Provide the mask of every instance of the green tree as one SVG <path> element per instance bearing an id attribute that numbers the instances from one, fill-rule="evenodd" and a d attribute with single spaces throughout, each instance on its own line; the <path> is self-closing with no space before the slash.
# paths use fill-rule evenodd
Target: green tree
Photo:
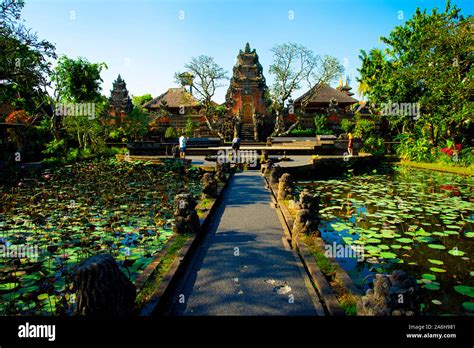
<path id="1" fill-rule="evenodd" d="M 196 122 L 194 122 L 189 116 L 187 119 L 185 130 L 185 132 L 188 137 L 192 137 L 194 135 L 194 131 L 196 130 L 198 126 Z"/>
<path id="2" fill-rule="evenodd" d="M 153 100 L 153 97 L 150 95 L 152 94 L 145 94 L 141 96 L 132 96 L 132 102 L 134 106 L 142 106 L 149 101 Z"/>
<path id="3" fill-rule="evenodd" d="M 287 130 L 284 129 L 284 125 L 283 118 L 286 105 L 293 92 L 304 86 L 308 88 L 308 92 L 304 96 L 301 104 L 300 113 L 304 113 L 307 105 L 312 98 L 318 94 L 322 86 L 331 82 L 343 72 L 343 67 L 336 58 L 329 56 L 323 56 L 315 55 L 313 51 L 302 45 L 290 42 L 278 45 L 272 48 L 273 58 L 273 62 L 270 66 L 269 71 L 274 78 L 274 83 L 270 91 L 273 103 L 272 107 L 276 114 L 276 121 L 274 133 L 278 135 L 287 133 L 299 124 L 299 119 Z"/>
<path id="4" fill-rule="evenodd" d="M 171 126 L 167 128 L 165 132 L 165 138 L 167 139 L 171 139 L 179 137 L 177 131 Z"/>
<path id="5" fill-rule="evenodd" d="M 215 108 L 212 101 L 212 98 L 218 88 L 223 86 L 222 82 L 228 79 L 227 72 L 214 61 L 214 58 L 202 55 L 197 57 L 193 57 L 189 63 L 184 66 L 187 70 L 187 74 L 178 72 L 175 75 L 176 82 L 183 85 L 183 76 L 192 76 L 192 79 L 188 78 L 186 83 L 190 83 L 200 100 L 203 106 L 202 111 L 203 115 L 210 130 L 220 132 L 220 128 L 221 120 L 215 122 L 213 117 L 215 114 Z"/>
<path id="6" fill-rule="evenodd" d="M 71 59 L 63 55 L 58 61 L 58 64 L 54 70 L 51 78 L 55 86 L 55 90 L 56 102 L 64 104 L 73 103 L 89 103 L 93 105 L 94 115 L 65 115 L 61 117 L 61 124 L 69 136 L 77 141 L 78 147 L 87 150 L 90 146 L 96 151 L 102 151 L 105 145 L 106 129 L 99 121 L 100 117 L 107 113 L 107 99 L 100 94 L 102 78 L 100 76 L 102 69 L 108 67 L 103 63 L 90 63 L 85 58 Z"/>
<path id="7" fill-rule="evenodd" d="M 137 106 L 134 106 L 131 112 L 125 118 L 122 127 L 124 136 L 132 140 L 136 140 L 141 138 L 146 134 L 148 130 L 149 116 L 148 112 L 142 108 Z"/>
<path id="8" fill-rule="evenodd" d="M 7 103 L 26 110 L 31 115 L 48 113 L 47 105 L 51 102 L 45 88 L 49 86 L 48 76 L 52 70 L 50 60 L 56 58 L 54 45 L 47 41 L 39 39 L 36 33 L 25 27 L 21 18 L 21 11 L 24 6 L 24 0 L 3 0 L 0 5 L 0 104 Z"/>
<path id="9" fill-rule="evenodd" d="M 72 59 L 65 56 L 61 56 L 58 61 L 56 68 L 54 70 L 51 78 L 55 85 L 56 100 L 63 102 L 94 102 L 101 99 L 101 84 L 103 81 L 100 75 L 101 71 L 108 66 L 104 63 L 90 63 L 87 59 L 80 57 L 76 59 Z"/>
<path id="10" fill-rule="evenodd" d="M 413 16 L 402 25 L 397 27 L 386 37 L 380 39 L 387 45 L 384 50 L 374 49 L 369 52 L 361 51 L 362 64 L 358 81 L 363 85 L 363 89 L 370 102 L 375 103 L 381 109 L 382 103 L 420 103 L 420 112 L 419 117 L 390 116 L 389 120 L 391 127 L 401 133 L 428 134 L 430 145 L 437 146 L 441 139 L 446 139 L 458 134 L 463 141 L 468 141 L 468 130 L 472 125 L 473 108 L 470 99 L 473 90 L 472 67 L 473 58 L 472 49 L 472 17 L 466 18 L 461 15 L 461 10 L 447 1 L 445 11 L 439 12 L 436 8 L 429 13 L 418 8 Z M 426 128 L 429 132 L 419 131 Z"/>

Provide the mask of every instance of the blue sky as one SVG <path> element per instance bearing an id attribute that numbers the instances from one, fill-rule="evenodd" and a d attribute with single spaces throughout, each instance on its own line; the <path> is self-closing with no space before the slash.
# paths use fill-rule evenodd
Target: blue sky
<path id="1" fill-rule="evenodd" d="M 211 56 L 231 74 L 239 49 L 243 49 L 247 40 L 257 51 L 269 86 L 273 82 L 267 70 L 272 60 L 270 49 L 276 44 L 292 41 L 305 45 L 320 55 L 328 54 L 338 58 L 345 66 L 347 75 L 351 76 L 353 91 L 357 89 L 355 78 L 360 63 L 358 56 L 360 49 L 370 49 L 381 45 L 379 39 L 412 15 L 417 7 L 444 9 L 445 0 L 284 0 L 188 0 L 176 1 L 154 0 L 26 0 L 23 16 L 27 26 L 37 32 L 41 38 L 56 44 L 57 52 L 74 58 L 81 56 L 92 62 L 105 62 L 109 68 L 102 73 L 104 94 L 109 95 L 113 80 L 120 74 L 125 80 L 132 96 L 150 93 L 155 97 L 175 85 L 173 76 L 176 71 L 183 71 L 186 63 L 194 56 L 203 54 Z M 463 15 L 473 14 L 474 1 L 457 0 L 453 2 L 463 9 Z M 218 102 L 224 102 L 227 85 L 219 89 L 214 99 Z M 302 91 L 297 91 L 293 97 L 299 96 Z"/>

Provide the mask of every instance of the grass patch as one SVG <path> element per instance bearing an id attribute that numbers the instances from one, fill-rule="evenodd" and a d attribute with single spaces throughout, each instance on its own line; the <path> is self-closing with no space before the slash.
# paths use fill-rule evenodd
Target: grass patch
<path id="1" fill-rule="evenodd" d="M 449 166 L 443 163 L 432 163 L 420 162 L 404 161 L 400 161 L 398 164 L 411 167 L 423 169 L 428 169 L 438 171 L 458 174 L 465 175 L 470 175 L 470 176 L 474 175 L 474 165 L 468 166 L 470 167 Z"/>
<path id="2" fill-rule="evenodd" d="M 308 248 L 310 252 L 315 259 L 318 266 L 323 273 L 327 278 L 332 279 L 335 273 L 336 269 L 334 265 L 315 244 L 314 237 L 308 236 L 304 236 L 302 239 Z"/>
<path id="3" fill-rule="evenodd" d="M 184 235 L 176 235 L 172 243 L 169 247 L 166 253 L 155 269 L 152 273 L 142 289 L 138 294 L 136 300 L 136 304 L 138 308 L 141 308 L 151 297 L 156 288 L 159 286 L 164 276 L 169 270 L 173 262 L 181 249 L 185 243 L 192 235 L 186 234 Z"/>
<path id="4" fill-rule="evenodd" d="M 297 209 L 297 205 L 295 201 L 294 200 L 290 200 L 286 199 L 285 201 L 284 199 L 284 203 L 287 208 L 288 211 L 293 219 L 297 218 L 296 217 Z"/>
<path id="5" fill-rule="evenodd" d="M 339 297 L 336 293 L 336 297 L 338 300 L 341 308 L 345 313 L 346 315 L 351 316 L 356 316 L 357 314 L 357 299 L 355 296 L 346 293 Z"/>
<path id="6" fill-rule="evenodd" d="M 354 295 L 348 291 L 345 287 L 336 280 L 333 282 L 331 282 L 331 286 L 333 289 L 336 297 L 339 303 L 341 308 L 347 316 L 357 316 L 357 304 L 359 297 Z"/>

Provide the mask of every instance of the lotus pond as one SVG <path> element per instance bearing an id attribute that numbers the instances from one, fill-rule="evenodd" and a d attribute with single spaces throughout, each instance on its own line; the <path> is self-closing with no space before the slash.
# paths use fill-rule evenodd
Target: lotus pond
<path id="1" fill-rule="evenodd" d="M 0 188 L 0 246 L 3 252 L 0 259 L 0 315 L 40 315 L 68 313 L 74 300 L 72 278 L 74 266 L 89 256 L 100 253 L 109 253 L 114 256 L 122 270 L 133 282 L 172 235 L 171 222 L 174 195 L 183 189 L 196 195 L 200 194 L 200 174 L 196 168 L 186 169 L 180 165 L 166 162 L 160 166 L 147 163 L 121 163 L 111 160 L 79 163 L 46 172 L 31 173 L 24 177 L 9 177 Z M 11 251 L 21 245 L 35 246 L 37 253 L 16 256 Z M 4 250 L 10 250 L 8 256 Z"/>
<path id="2" fill-rule="evenodd" d="M 306 188 L 321 195 L 321 220 L 320 229 L 323 240 L 328 244 L 349 245 L 354 248 L 363 246 L 364 260 L 358 263 L 357 258 L 336 258 L 337 262 L 345 269 L 354 282 L 367 289 L 371 274 L 389 272 L 394 269 L 401 269 L 416 277 L 419 285 L 421 298 L 421 311 L 426 315 L 472 315 L 474 311 L 474 266 L 472 260 L 474 249 L 474 178 L 396 166 L 392 171 L 384 173 L 374 173 L 357 176 L 348 175 L 344 178 L 298 183 L 298 191 Z"/>

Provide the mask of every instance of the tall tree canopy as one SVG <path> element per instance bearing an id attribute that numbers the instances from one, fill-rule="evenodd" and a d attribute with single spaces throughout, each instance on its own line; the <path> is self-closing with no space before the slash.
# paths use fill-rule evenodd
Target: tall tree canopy
<path id="1" fill-rule="evenodd" d="M 362 63 L 359 81 L 366 96 L 381 109 L 383 103 L 419 103 L 421 113 L 416 118 L 399 115 L 387 116 L 392 126 L 400 132 L 413 132 L 420 129 L 426 129 L 431 144 L 436 146 L 440 139 L 452 138 L 456 134 L 465 142 L 468 138 L 467 131 L 472 124 L 473 116 L 472 97 L 473 93 L 472 66 L 473 61 L 472 44 L 472 17 L 465 18 L 460 14 L 461 10 L 447 1 L 445 11 L 439 12 L 436 8 L 429 13 L 418 8 L 413 16 L 402 25 L 397 27 L 386 37 L 380 38 L 386 45 L 385 50 L 373 49 L 367 53 L 362 50 L 360 56 Z"/>
<path id="2" fill-rule="evenodd" d="M 57 103 L 92 103 L 95 112 L 93 118 L 89 115 L 64 115 L 61 124 L 69 135 L 76 139 L 80 148 L 87 149 L 90 145 L 98 147 L 103 146 L 103 136 L 104 129 L 98 120 L 98 116 L 107 111 L 107 99 L 100 94 L 102 79 L 100 75 L 102 69 L 108 67 L 103 63 L 91 63 L 84 58 L 72 59 L 61 55 L 52 74 L 51 78 L 55 86 L 55 98 Z M 54 115 L 52 125 L 57 125 L 56 118 L 59 115 Z"/>
<path id="3" fill-rule="evenodd" d="M 108 66 L 104 63 L 90 63 L 87 59 L 79 57 L 75 60 L 62 55 L 58 61 L 51 78 L 55 85 L 56 101 L 75 102 L 93 102 L 101 99 L 101 84 L 103 80 L 100 75 L 101 71 Z"/>
<path id="4" fill-rule="evenodd" d="M 48 103 L 46 88 L 49 84 L 48 76 L 51 71 L 51 60 L 56 58 L 54 45 L 47 41 L 39 39 L 36 33 L 25 27 L 21 20 L 21 11 L 24 6 L 24 0 L 3 0 L 0 5 L 0 104 L 7 103 L 26 109 L 30 114 L 44 112 L 43 106 Z"/>
<path id="5" fill-rule="evenodd" d="M 203 115 L 210 130 L 215 130 L 219 131 L 219 124 L 215 123 L 213 118 L 215 111 L 213 106 L 212 99 L 217 89 L 218 88 L 223 86 L 222 82 L 228 79 L 227 71 L 216 63 L 213 57 L 201 55 L 197 57 L 193 57 L 189 63 L 185 65 L 186 73 L 176 72 L 175 77 L 176 81 L 181 84 L 190 84 L 200 100 L 203 106 Z M 192 76 L 192 78 L 188 78 L 184 81 L 182 76 Z"/>
<path id="6" fill-rule="evenodd" d="M 274 82 L 271 89 L 271 97 L 273 101 L 273 108 L 276 114 L 275 134 L 281 134 L 285 132 L 283 120 L 283 116 L 286 102 L 289 100 L 293 92 L 305 86 L 310 91 L 306 96 L 302 103 L 303 112 L 308 103 L 319 91 L 324 84 L 328 84 L 332 81 L 344 71 L 342 66 L 336 58 L 329 56 L 322 56 L 316 55 L 313 51 L 306 47 L 296 43 L 289 42 L 272 47 L 273 61 L 269 69 L 270 74 L 274 76 Z M 298 125 L 297 121 L 292 127 Z"/>

